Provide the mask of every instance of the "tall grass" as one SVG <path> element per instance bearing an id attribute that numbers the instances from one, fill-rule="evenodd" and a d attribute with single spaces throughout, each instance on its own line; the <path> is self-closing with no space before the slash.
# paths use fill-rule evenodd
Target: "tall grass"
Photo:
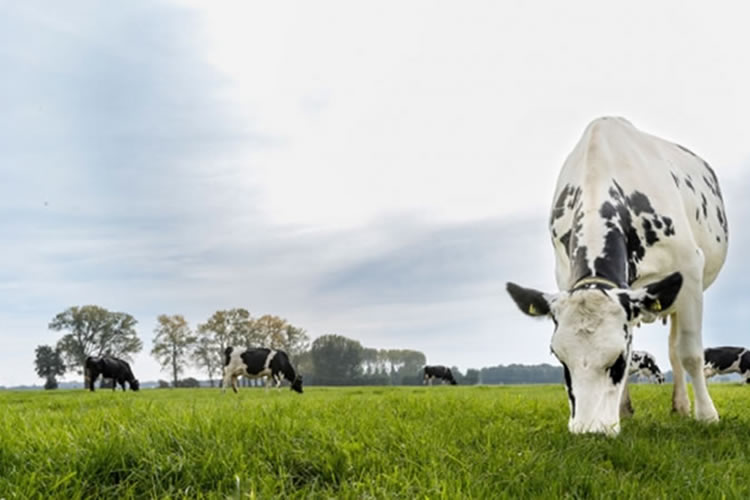
<path id="1" fill-rule="evenodd" d="M 750 496 L 750 387 L 724 385 L 711 388 L 723 421 L 707 426 L 669 413 L 671 385 L 631 387 L 637 415 L 624 423 L 620 437 L 572 436 L 566 430 L 568 412 L 565 391 L 559 386 L 391 388 L 308 388 L 304 394 L 246 389 L 238 395 L 205 389 L 145 390 L 138 393 L 101 391 L 0 392 L 0 498 L 522 498 L 526 497 L 743 498 Z"/>

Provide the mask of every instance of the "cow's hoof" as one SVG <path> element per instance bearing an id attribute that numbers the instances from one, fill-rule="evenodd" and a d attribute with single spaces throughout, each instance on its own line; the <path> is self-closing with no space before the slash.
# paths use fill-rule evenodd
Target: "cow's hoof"
<path id="1" fill-rule="evenodd" d="M 714 423 L 719 421 L 719 417 L 718 413 L 714 408 L 710 408 L 700 412 L 696 406 L 696 412 L 695 416 L 696 420 L 709 423 Z"/>
<path id="2" fill-rule="evenodd" d="M 672 412 L 684 416 L 690 416 L 690 403 L 678 402 L 673 401 Z"/>

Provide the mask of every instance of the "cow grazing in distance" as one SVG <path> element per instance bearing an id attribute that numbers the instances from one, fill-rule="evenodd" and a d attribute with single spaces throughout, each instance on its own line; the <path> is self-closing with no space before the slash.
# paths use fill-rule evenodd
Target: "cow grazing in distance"
<path id="1" fill-rule="evenodd" d="M 743 378 L 746 383 L 750 384 L 750 351 L 741 347 L 726 347 L 708 348 L 704 350 L 704 374 L 707 379 L 718 374 L 739 373 Z"/>
<path id="2" fill-rule="evenodd" d="M 284 378 L 291 383 L 291 389 L 299 393 L 303 393 L 302 382 L 302 376 L 298 374 L 292 365 L 287 355 L 284 351 L 265 348 L 251 348 L 243 350 L 228 346 L 225 351 L 225 371 L 222 388 L 223 393 L 230 383 L 235 393 L 238 392 L 237 385 L 237 377 L 244 376 L 251 379 L 255 378 L 266 377 L 269 383 L 272 379 L 278 388 Z"/>
<path id="3" fill-rule="evenodd" d="M 650 380 L 653 379 L 659 384 L 664 383 L 664 376 L 656 363 L 653 355 L 645 351 L 633 351 L 629 368 L 628 376 L 636 375 L 645 377 Z"/>
<path id="4" fill-rule="evenodd" d="M 556 259 L 556 279 L 559 291 L 546 293 L 508 283 L 507 290 L 517 305 L 526 315 L 551 318 L 554 325 L 550 348 L 563 367 L 570 408 L 569 430 L 574 433 L 593 432 L 614 435 L 620 432 L 620 412 L 627 416 L 629 405 L 626 374 L 631 354 L 633 325 L 666 317 L 670 318 L 669 355 L 674 377 L 672 409 L 686 415 L 691 409 L 684 371 L 690 373 L 695 393 L 695 419 L 712 422 L 719 418 L 707 388 L 703 372 L 702 323 L 703 291 L 715 281 L 726 257 L 728 234 L 727 219 L 717 177 L 709 165 L 688 149 L 643 132 L 623 118 L 605 117 L 593 121 L 564 163 L 557 182 L 549 223 Z"/>
<path id="5" fill-rule="evenodd" d="M 422 383 L 432 385 L 433 379 L 440 379 L 444 382 L 448 382 L 452 385 L 457 385 L 450 368 L 440 365 L 433 365 L 435 366 L 426 365 L 424 368 L 424 379 Z"/>
<path id="6" fill-rule="evenodd" d="M 85 361 L 85 375 L 86 383 L 90 391 L 95 391 L 94 384 L 96 380 L 100 375 L 104 378 L 113 379 L 112 391 L 115 391 L 118 382 L 124 392 L 126 383 L 127 381 L 132 391 L 139 391 L 139 383 L 133 374 L 130 365 L 124 360 L 111 356 L 96 357 L 88 356 Z"/>

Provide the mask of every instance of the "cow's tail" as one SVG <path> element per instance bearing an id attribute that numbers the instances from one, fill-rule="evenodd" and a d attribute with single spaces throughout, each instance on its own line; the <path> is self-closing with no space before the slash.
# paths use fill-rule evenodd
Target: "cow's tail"
<path id="1" fill-rule="evenodd" d="M 225 350 L 224 352 L 225 358 L 224 366 L 228 366 L 230 362 L 232 351 L 233 353 L 233 348 L 232 346 L 228 346 Z"/>

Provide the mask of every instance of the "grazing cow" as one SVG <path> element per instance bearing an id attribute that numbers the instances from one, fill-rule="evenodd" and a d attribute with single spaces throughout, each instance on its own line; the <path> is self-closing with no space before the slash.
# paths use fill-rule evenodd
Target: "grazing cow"
<path id="1" fill-rule="evenodd" d="M 222 389 L 224 393 L 230 383 L 235 393 L 238 392 L 237 385 L 237 377 L 244 376 L 251 379 L 255 378 L 266 377 L 269 383 L 272 379 L 278 388 L 284 378 L 291 382 L 291 389 L 299 393 L 303 393 L 302 382 L 302 376 L 297 374 L 288 357 L 284 351 L 265 348 L 250 348 L 243 351 L 232 347 L 227 347 L 225 351 L 225 372 Z"/>
<path id="2" fill-rule="evenodd" d="M 590 432 L 617 434 L 620 428 L 620 408 L 625 416 L 629 405 L 625 375 L 630 357 L 633 326 L 640 321 L 649 322 L 668 316 L 671 320 L 668 352 L 674 375 L 673 410 L 685 415 L 691 413 L 684 371 L 690 373 L 695 393 L 695 419 L 716 422 L 719 417 L 709 394 L 703 373 L 702 321 L 703 291 L 714 282 L 726 258 L 728 232 L 727 219 L 717 178 L 709 164 L 687 149 L 643 132 L 622 118 L 601 118 L 593 121 L 565 162 L 557 182 L 549 224 L 556 260 L 557 293 L 544 293 L 508 282 L 507 290 L 520 309 L 529 316 L 550 317 L 555 325 L 550 348 L 563 365 L 570 407 L 569 430 L 575 433 Z"/>
<path id="3" fill-rule="evenodd" d="M 448 382 L 452 385 L 458 385 L 454 378 L 451 369 L 441 365 L 437 365 L 433 366 L 426 365 L 424 368 L 424 379 L 422 383 L 432 385 L 432 383 L 435 378 L 440 379 L 444 382 Z"/>
<path id="4" fill-rule="evenodd" d="M 113 379 L 112 391 L 115 391 L 118 382 L 124 392 L 126 383 L 127 381 L 132 391 L 139 391 L 139 383 L 133 374 L 129 364 L 125 361 L 112 356 L 94 357 L 90 356 L 85 359 L 85 376 L 88 387 L 91 391 L 95 391 L 94 384 L 100 374 L 104 378 Z"/>
<path id="5" fill-rule="evenodd" d="M 653 379 L 659 384 L 664 383 L 664 376 L 656 363 L 653 355 L 645 351 L 633 351 L 629 368 L 628 376 L 636 375 L 645 377 L 650 380 Z"/>
<path id="6" fill-rule="evenodd" d="M 738 373 L 744 378 L 745 383 L 750 384 L 750 351 L 741 347 L 719 347 L 705 349 L 704 354 L 705 365 L 704 366 L 704 374 L 707 379 L 717 374 Z"/>

